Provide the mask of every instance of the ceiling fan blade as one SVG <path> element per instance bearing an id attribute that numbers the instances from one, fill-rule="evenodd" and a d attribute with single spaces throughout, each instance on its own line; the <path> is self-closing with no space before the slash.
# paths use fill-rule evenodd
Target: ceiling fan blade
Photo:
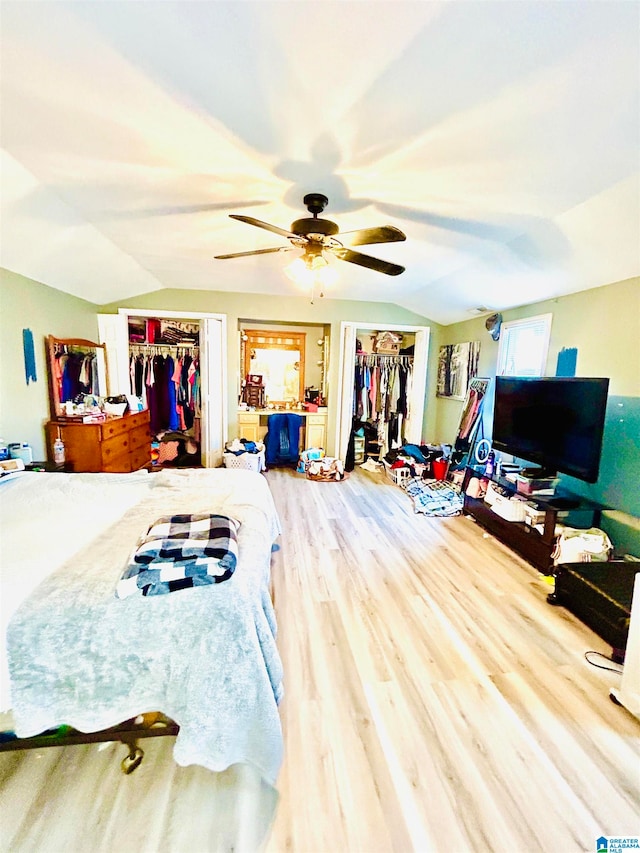
<path id="1" fill-rule="evenodd" d="M 286 252 L 293 250 L 294 247 L 283 246 L 281 247 L 268 248 L 262 249 L 214 256 L 214 259 L 229 259 L 241 257 L 271 253 Z"/>
<path id="2" fill-rule="evenodd" d="M 406 235 L 399 229 L 393 226 L 386 226 L 366 228 L 348 232 L 339 233 L 336 237 L 340 242 L 347 246 L 353 246 L 401 241 L 406 240 Z"/>
<path id="3" fill-rule="evenodd" d="M 162 216 L 185 215 L 194 214 L 202 212 L 212 212 L 237 207 L 255 206 L 268 203 L 260 200 L 245 202 L 234 201 L 215 203 L 206 203 L 186 205 L 175 205 L 136 209 L 121 211 L 112 214 L 113 218 L 137 218 L 145 216 Z"/>
<path id="4" fill-rule="evenodd" d="M 256 226 L 285 237 L 293 239 L 300 239 L 300 237 L 292 232 L 251 217 L 242 215 L 230 214 L 230 218 Z"/>
<path id="5" fill-rule="evenodd" d="M 385 274 L 394 276 L 404 272 L 405 268 L 399 265 L 344 248 L 336 248 L 331 250 L 339 259 L 365 267 Z"/>

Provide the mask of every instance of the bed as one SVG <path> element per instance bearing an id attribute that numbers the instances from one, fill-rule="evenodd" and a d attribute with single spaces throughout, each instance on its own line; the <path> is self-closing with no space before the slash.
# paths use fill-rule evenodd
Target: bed
<path id="1" fill-rule="evenodd" d="M 267 782 L 274 784 L 282 758 L 282 737 L 278 709 L 282 691 L 282 668 L 276 645 L 276 623 L 270 595 L 270 550 L 280 531 L 279 519 L 265 477 L 248 470 L 186 469 L 122 474 L 23 473 L 0 483 L 2 599 L 1 608 L 2 670 L 0 680 L 2 711 L 11 706 L 14 732 L 21 740 L 64 725 L 84 733 L 104 730 L 145 713 L 160 712 L 175 723 L 174 759 L 181 765 L 197 764 L 217 772 L 239 762 L 253 765 Z M 114 590 L 139 537 L 159 517 L 177 513 L 218 513 L 239 520 L 238 561 L 234 574 L 222 583 L 148 597 L 117 598 Z"/>

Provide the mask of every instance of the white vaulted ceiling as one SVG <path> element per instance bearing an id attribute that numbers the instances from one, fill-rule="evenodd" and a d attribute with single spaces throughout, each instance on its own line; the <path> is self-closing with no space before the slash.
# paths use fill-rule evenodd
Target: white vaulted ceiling
<path id="1" fill-rule="evenodd" d="M 99 304 L 167 287 L 280 294 L 297 292 L 282 270 L 292 256 L 276 254 L 221 261 L 213 255 L 281 245 L 287 240 L 227 217 L 240 212 L 288 229 L 293 220 L 308 215 L 301 201 L 306 192 L 322 192 L 330 198 L 324 215 L 345 231 L 390 223 L 406 232 L 407 242 L 363 247 L 361 251 L 404 265 L 407 271 L 395 278 L 336 260 L 341 279 L 332 292 L 340 298 L 393 302 L 445 324 L 468 318 L 477 305 L 499 310 L 640 275 L 640 5 L 635 2 L 528 2 L 359 2 L 186 2 L 1 2 L 2 74 L 0 110 L 2 266 Z"/>

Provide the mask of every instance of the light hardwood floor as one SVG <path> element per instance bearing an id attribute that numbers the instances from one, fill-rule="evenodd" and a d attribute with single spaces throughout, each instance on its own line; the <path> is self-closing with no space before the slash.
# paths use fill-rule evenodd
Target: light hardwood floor
<path id="1" fill-rule="evenodd" d="M 591 667 L 583 657 L 588 648 L 608 653 L 608 646 L 568 612 L 545 603 L 550 588 L 537 571 L 487 535 L 469 518 L 433 519 L 414 514 L 408 496 L 381 475 L 356 471 L 343 483 L 314 483 L 284 468 L 267 472 L 285 531 L 273 560 L 273 581 L 286 692 L 281 708 L 286 755 L 275 793 L 258 782 L 247 768 L 235 768 L 217 776 L 197 767 L 177 768 L 171 759 L 171 738 L 145 742 L 145 760 L 131 777 L 120 774 L 121 745 L 73 747 L 0 755 L 0 838 L 2 851 L 168 851 L 255 850 L 263 839 L 266 853 L 433 851 L 517 853 L 542 850 L 593 851 L 599 835 L 640 835 L 640 723 L 607 697 L 620 676 Z"/>

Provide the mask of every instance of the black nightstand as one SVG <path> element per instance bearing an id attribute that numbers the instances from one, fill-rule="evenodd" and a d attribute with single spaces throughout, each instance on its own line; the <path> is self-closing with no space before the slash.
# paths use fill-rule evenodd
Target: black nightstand
<path id="1" fill-rule="evenodd" d="M 25 465 L 25 470 L 35 472 L 50 472 L 57 473 L 55 472 L 64 473 L 65 471 L 65 463 L 58 463 L 47 461 L 36 461 Z"/>
<path id="2" fill-rule="evenodd" d="M 560 564 L 554 569 L 555 583 L 555 592 L 546 597 L 549 604 L 562 605 L 568 609 L 615 649 L 624 653 L 628 636 L 632 598 L 635 575 L 640 569 L 640 563 L 633 561 L 615 560 Z"/>

